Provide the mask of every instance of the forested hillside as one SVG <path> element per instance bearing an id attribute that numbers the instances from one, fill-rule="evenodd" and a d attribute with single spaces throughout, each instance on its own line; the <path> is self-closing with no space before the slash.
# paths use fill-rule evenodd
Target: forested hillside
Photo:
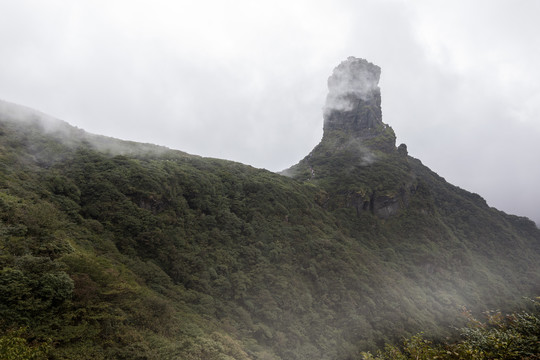
<path id="1" fill-rule="evenodd" d="M 378 86 L 372 89 L 375 95 L 360 99 L 352 92 L 345 95 L 359 101 L 353 108 L 326 109 L 324 138 L 314 151 L 283 175 L 224 160 L 204 158 L 148 144 L 138 144 L 91 135 L 62 122 L 11 104 L 2 103 L 0 118 L 0 349 L 15 349 L 48 359 L 360 359 L 360 353 L 423 331 L 434 339 L 452 335 L 451 327 L 464 324 L 459 315 L 463 305 L 475 312 L 488 309 L 517 310 L 524 305 L 522 297 L 540 295 L 540 232 L 532 221 L 491 209 L 481 197 L 451 185 L 407 154 L 405 145 L 395 146 L 395 134 L 381 119 Z"/>

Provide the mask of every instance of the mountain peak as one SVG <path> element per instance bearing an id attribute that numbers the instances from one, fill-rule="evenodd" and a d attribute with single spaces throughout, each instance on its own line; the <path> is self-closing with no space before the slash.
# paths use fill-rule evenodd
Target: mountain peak
<path id="1" fill-rule="evenodd" d="M 328 80 L 328 93 L 324 110 L 324 131 L 342 130 L 362 137 L 371 137 L 375 135 L 372 130 L 381 130 L 382 125 L 381 96 L 380 89 L 378 85 L 381 71 L 380 67 L 371 63 L 366 60 L 353 57 L 349 57 L 335 68 Z"/>
<path id="2" fill-rule="evenodd" d="M 416 181 L 408 163 L 405 144 L 396 149 L 396 137 L 392 128 L 382 122 L 381 93 L 378 84 L 381 72 L 380 67 L 360 58 L 349 57 L 335 68 L 328 80 L 328 93 L 324 110 L 324 131 L 322 140 L 304 159 L 282 173 L 294 178 L 317 183 L 326 190 L 329 196 L 327 204 L 331 207 L 354 207 L 359 212 L 368 210 L 380 217 L 385 218 L 395 215 L 402 209 L 408 206 L 411 192 L 415 189 Z"/>

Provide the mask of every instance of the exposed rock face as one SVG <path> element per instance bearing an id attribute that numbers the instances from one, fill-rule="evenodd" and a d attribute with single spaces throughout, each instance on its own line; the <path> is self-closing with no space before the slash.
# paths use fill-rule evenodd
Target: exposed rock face
<path id="1" fill-rule="evenodd" d="M 362 59 L 350 57 L 334 69 L 333 73 L 328 80 L 328 87 L 329 91 L 324 109 L 324 131 L 340 130 L 345 131 L 357 137 L 367 138 L 372 137 L 379 133 L 384 124 L 382 122 L 381 99 L 380 89 L 378 85 L 381 71 L 380 67 Z"/>

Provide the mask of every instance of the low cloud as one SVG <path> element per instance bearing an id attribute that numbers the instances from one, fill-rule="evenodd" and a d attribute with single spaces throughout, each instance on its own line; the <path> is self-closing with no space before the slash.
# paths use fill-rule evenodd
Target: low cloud
<path id="1" fill-rule="evenodd" d="M 57 140 L 67 147 L 75 149 L 83 144 L 88 145 L 99 151 L 115 155 L 121 155 L 148 154 L 159 155 L 171 150 L 166 147 L 155 145 L 122 140 L 100 135 L 92 134 L 69 124 L 62 120 L 58 119 L 36 110 L 20 105 L 0 100 L 0 121 L 8 122 L 25 126 L 26 128 L 35 127 L 41 129 L 43 133 Z M 33 144 L 29 144 L 29 152 L 37 151 Z M 51 154 L 57 158 L 59 154 Z"/>
<path id="2" fill-rule="evenodd" d="M 353 109 L 355 101 L 359 99 L 366 101 L 370 100 L 374 95 L 380 91 L 378 84 L 380 76 L 381 70 L 377 65 L 371 64 L 367 60 L 350 57 L 335 68 L 328 80 L 328 93 L 324 109 L 325 114 L 333 110 L 340 111 L 349 111 Z"/>

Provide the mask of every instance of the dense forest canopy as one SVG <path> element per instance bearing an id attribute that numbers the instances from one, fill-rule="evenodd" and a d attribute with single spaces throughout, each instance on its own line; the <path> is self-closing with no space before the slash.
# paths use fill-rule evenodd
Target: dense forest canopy
<path id="1" fill-rule="evenodd" d="M 83 359 L 360 359 L 363 351 L 375 352 L 386 343 L 397 344 L 423 330 L 429 341 L 459 336 L 452 328 L 465 326 L 466 320 L 460 314 L 463 305 L 473 312 L 496 309 L 503 313 L 528 309 L 523 297 L 540 295 L 540 231 L 532 221 L 490 208 L 480 196 L 455 187 L 407 154 L 406 145 L 396 146 L 393 129 L 382 122 L 377 68 L 364 60 L 350 58 L 339 66 L 328 83 L 341 91 L 329 97 L 325 111 L 325 133 L 320 143 L 309 155 L 282 175 L 229 161 L 199 157 L 153 145 L 126 142 L 90 134 L 27 109 L 2 102 L 0 126 L 0 350 L 23 353 L 20 358 Z M 369 88 L 343 90 L 338 81 L 349 71 L 366 72 L 372 82 Z"/>

